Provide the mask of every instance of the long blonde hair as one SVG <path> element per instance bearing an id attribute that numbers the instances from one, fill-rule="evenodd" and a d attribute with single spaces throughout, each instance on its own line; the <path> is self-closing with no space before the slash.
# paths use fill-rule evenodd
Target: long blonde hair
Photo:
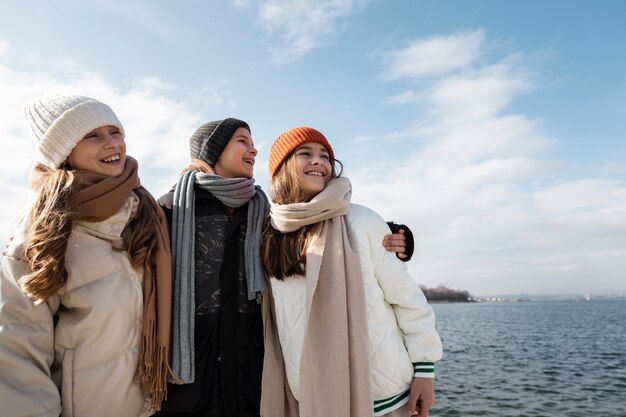
<path id="1" fill-rule="evenodd" d="M 68 275 L 65 265 L 65 256 L 68 242 L 77 214 L 72 208 L 74 173 L 65 162 L 56 170 L 38 162 L 33 168 L 30 177 L 30 184 L 35 194 L 35 199 L 26 218 L 28 230 L 24 245 L 24 255 L 28 262 L 29 272 L 20 281 L 20 286 L 27 296 L 37 305 L 45 302 L 59 291 L 67 283 Z M 150 202 L 150 196 L 143 188 L 134 189 L 139 198 L 139 205 L 137 214 L 122 233 L 133 267 L 150 269 L 156 252 L 156 240 L 157 226 L 155 209 Z"/>
<path id="2" fill-rule="evenodd" d="M 24 246 L 24 255 L 28 262 L 30 272 L 21 279 L 20 284 L 23 291 L 37 304 L 44 302 L 58 291 L 67 282 L 67 272 L 65 266 L 65 255 L 68 239 L 72 231 L 73 217 L 70 209 L 72 191 L 73 173 L 64 165 L 58 169 L 53 169 L 43 164 L 39 163 L 33 167 L 30 177 L 30 184 L 35 193 L 35 199 L 26 218 L 28 230 Z"/>
<path id="3" fill-rule="evenodd" d="M 273 228 L 269 222 L 264 231 L 262 258 L 265 274 L 280 280 L 291 275 L 304 275 L 306 262 L 306 251 L 309 245 L 316 237 L 320 224 L 310 225 L 289 233 L 283 233 Z M 296 168 L 295 152 L 292 152 L 284 162 L 272 179 L 271 192 L 272 202 L 276 204 L 290 204 L 310 201 L 313 197 L 304 193 L 298 179 Z M 339 160 L 331 160 L 331 179 L 340 176 L 344 168 Z M 337 175 L 335 168 L 335 162 L 339 163 L 342 169 Z"/>

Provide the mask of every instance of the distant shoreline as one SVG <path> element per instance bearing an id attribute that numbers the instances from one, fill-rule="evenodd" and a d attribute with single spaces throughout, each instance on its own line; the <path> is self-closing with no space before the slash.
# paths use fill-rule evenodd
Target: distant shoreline
<path id="1" fill-rule="evenodd" d="M 608 294 L 593 294 L 589 293 L 581 294 L 516 294 L 502 295 L 474 296 L 466 290 L 458 290 L 449 288 L 443 285 L 432 288 L 428 288 L 424 286 L 420 287 L 427 299 L 431 303 L 474 303 L 497 302 L 523 302 L 546 301 L 566 301 L 583 302 L 607 300 L 626 300 L 626 294 L 620 294 L 616 295 Z"/>
<path id="2" fill-rule="evenodd" d="M 457 290 L 449 288 L 443 285 L 440 285 L 434 288 L 428 288 L 424 286 L 420 287 L 428 301 L 432 303 L 445 302 L 474 302 L 474 299 L 468 291 L 464 290 Z"/>

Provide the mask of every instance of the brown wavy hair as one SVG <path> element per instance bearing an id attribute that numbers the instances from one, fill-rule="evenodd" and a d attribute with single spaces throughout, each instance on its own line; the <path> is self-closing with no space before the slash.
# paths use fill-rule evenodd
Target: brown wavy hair
<path id="1" fill-rule="evenodd" d="M 65 257 L 68 241 L 78 214 L 72 210 L 74 174 L 66 162 L 56 170 L 38 162 L 33 168 L 30 177 L 30 184 L 35 194 L 35 199 L 26 218 L 28 230 L 24 245 L 24 254 L 30 270 L 20 281 L 20 286 L 27 296 L 37 305 L 45 302 L 59 291 L 67 282 L 68 275 L 65 265 Z M 137 214 L 122 233 L 132 263 L 135 268 L 152 269 L 153 259 L 156 253 L 156 240 L 157 226 L 155 209 L 150 201 L 151 197 L 145 189 L 140 188 L 133 190 L 139 196 L 139 204 Z"/>
<path id="2" fill-rule="evenodd" d="M 304 275 L 306 263 L 306 250 L 311 242 L 316 238 L 320 227 L 320 223 L 300 228 L 294 232 L 283 233 L 273 228 L 268 221 L 264 231 L 262 251 L 262 257 L 263 265 L 266 276 L 281 280 L 286 277 L 294 275 Z M 303 191 L 296 174 L 295 152 L 292 152 L 272 178 L 271 195 L 274 204 L 290 204 L 310 201 L 314 196 L 306 195 Z M 331 162 L 331 179 L 340 176 L 343 171 L 343 164 L 334 158 Z M 335 163 L 339 163 L 341 168 L 340 172 L 336 174 Z"/>

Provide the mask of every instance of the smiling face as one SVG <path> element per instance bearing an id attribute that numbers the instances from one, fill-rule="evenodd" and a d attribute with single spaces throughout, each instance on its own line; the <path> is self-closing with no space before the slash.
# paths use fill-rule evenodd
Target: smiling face
<path id="1" fill-rule="evenodd" d="M 213 168 L 216 174 L 225 178 L 252 178 L 255 159 L 258 152 L 254 145 L 250 132 L 245 127 L 240 127 L 235 132 L 220 155 Z"/>
<path id="2" fill-rule="evenodd" d="M 293 157 L 295 161 L 295 173 L 299 184 L 305 195 L 312 197 L 316 195 L 324 189 L 332 177 L 332 167 L 328 150 L 322 144 L 315 142 L 306 142 L 295 149 Z"/>
<path id="3" fill-rule="evenodd" d="M 124 170 L 126 158 L 126 147 L 123 134 L 120 129 L 114 126 L 102 126 L 88 133 L 74 148 L 68 158 L 70 168 L 82 170 L 109 176 L 118 176 L 122 174 Z"/>

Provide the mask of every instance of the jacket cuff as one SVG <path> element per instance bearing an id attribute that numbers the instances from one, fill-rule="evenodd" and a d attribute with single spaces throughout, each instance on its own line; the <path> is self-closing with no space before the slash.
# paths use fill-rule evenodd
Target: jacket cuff
<path id="1" fill-rule="evenodd" d="M 414 377 L 429 378 L 434 378 L 435 374 L 434 373 L 434 362 L 413 362 L 414 370 Z"/>
<path id="2" fill-rule="evenodd" d="M 403 258 L 397 257 L 404 262 L 408 262 L 412 257 L 414 253 L 414 238 L 412 233 L 409 227 L 403 224 L 398 224 L 391 222 L 387 222 L 388 226 L 392 233 L 397 233 L 400 229 L 404 230 L 404 234 L 406 238 L 406 245 L 405 252 L 406 258 Z"/>

